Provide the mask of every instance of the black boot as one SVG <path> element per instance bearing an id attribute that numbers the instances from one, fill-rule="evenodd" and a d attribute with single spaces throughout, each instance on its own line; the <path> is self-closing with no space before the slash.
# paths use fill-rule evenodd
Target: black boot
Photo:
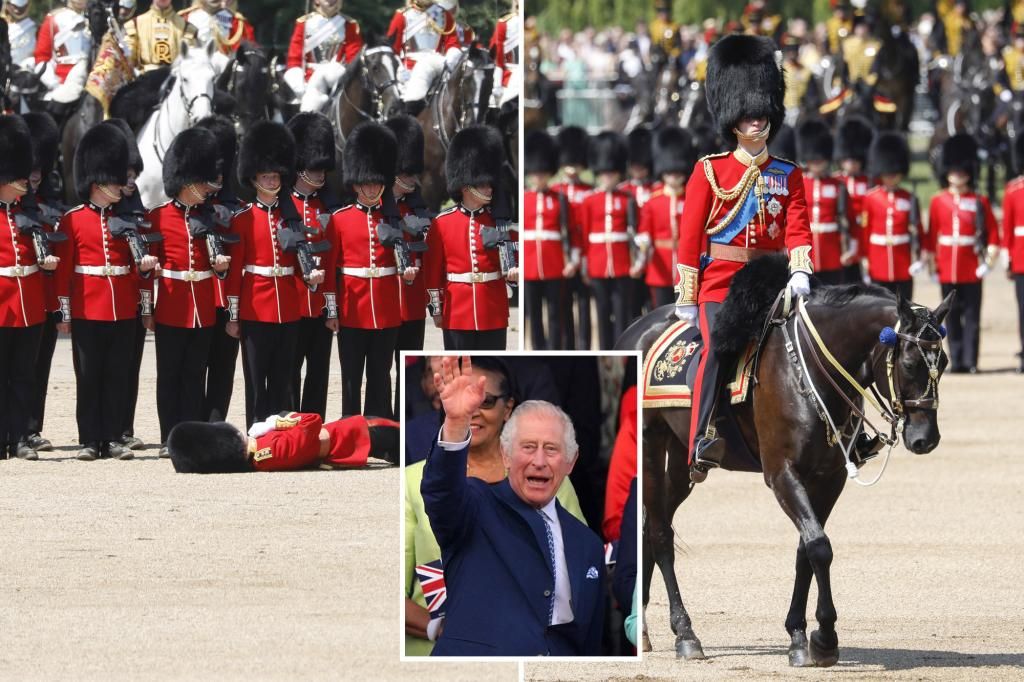
<path id="1" fill-rule="evenodd" d="M 703 437 L 699 439 L 696 445 L 693 457 L 693 462 L 690 472 L 690 478 L 692 482 L 697 483 L 703 482 L 707 477 L 708 471 L 713 468 L 720 468 L 726 453 L 726 446 L 723 438 L 715 436 L 716 437 Z"/>
<path id="2" fill-rule="evenodd" d="M 853 461 L 858 467 L 867 461 L 877 456 L 885 444 L 878 435 L 870 436 L 863 431 L 858 434 L 855 446 L 854 445 Z"/>

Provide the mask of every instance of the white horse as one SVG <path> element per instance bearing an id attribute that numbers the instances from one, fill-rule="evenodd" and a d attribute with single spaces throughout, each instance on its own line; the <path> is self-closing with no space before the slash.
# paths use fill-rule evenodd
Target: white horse
<path id="1" fill-rule="evenodd" d="M 171 74 L 164 86 L 166 92 L 160 105 L 140 130 L 138 136 L 138 146 L 144 165 L 143 173 L 136 181 L 142 202 L 149 209 L 168 201 L 163 188 L 162 169 L 164 156 L 176 135 L 212 113 L 214 88 L 216 74 L 212 59 L 216 47 L 212 42 L 204 48 L 190 48 L 183 42 L 179 54 L 171 67 Z"/>

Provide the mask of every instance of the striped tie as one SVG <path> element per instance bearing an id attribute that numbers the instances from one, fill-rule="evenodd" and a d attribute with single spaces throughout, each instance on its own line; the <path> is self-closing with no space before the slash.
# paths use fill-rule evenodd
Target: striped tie
<path id="1" fill-rule="evenodd" d="M 557 570 L 556 566 L 554 538 L 550 527 L 550 523 L 547 516 L 542 510 L 538 509 L 538 512 L 543 520 L 547 538 L 547 541 L 553 576 L 555 576 Z M 550 597 L 549 607 L 548 624 L 552 624 L 553 620 L 555 603 L 555 596 L 554 589 L 552 589 Z"/>

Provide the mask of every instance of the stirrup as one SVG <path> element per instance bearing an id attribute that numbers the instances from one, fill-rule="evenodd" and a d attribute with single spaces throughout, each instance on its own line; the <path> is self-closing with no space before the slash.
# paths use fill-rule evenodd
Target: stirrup
<path id="1" fill-rule="evenodd" d="M 877 435 L 869 437 L 867 433 L 861 432 L 858 436 L 854 446 L 851 459 L 858 468 L 865 463 L 878 455 L 883 448 L 885 444 L 881 438 Z"/>
<path id="2" fill-rule="evenodd" d="M 690 480 L 695 483 L 699 483 L 705 480 L 710 469 L 720 467 L 725 454 L 725 441 L 719 437 L 713 438 L 701 438 L 696 445 L 693 457 L 693 463 L 690 468 Z"/>

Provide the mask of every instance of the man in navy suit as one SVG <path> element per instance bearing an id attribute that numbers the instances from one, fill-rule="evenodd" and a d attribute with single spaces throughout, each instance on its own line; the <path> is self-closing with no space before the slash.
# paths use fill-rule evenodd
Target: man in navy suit
<path id="1" fill-rule="evenodd" d="M 471 417 L 484 399 L 485 377 L 472 374 L 471 358 L 463 356 L 461 369 L 456 358 L 445 358 L 434 378 L 446 414 L 437 445 L 427 459 L 421 488 L 425 509 L 441 549 L 447 592 L 444 627 L 432 654 L 440 656 L 524 656 L 547 655 L 571 656 L 600 655 L 605 582 L 602 542 L 589 528 L 566 512 L 554 498 L 561 484 L 572 469 L 578 453 L 572 423 L 562 410 L 544 401 L 526 401 L 516 408 L 501 434 L 501 450 L 508 477 L 494 486 L 466 475 Z"/>

